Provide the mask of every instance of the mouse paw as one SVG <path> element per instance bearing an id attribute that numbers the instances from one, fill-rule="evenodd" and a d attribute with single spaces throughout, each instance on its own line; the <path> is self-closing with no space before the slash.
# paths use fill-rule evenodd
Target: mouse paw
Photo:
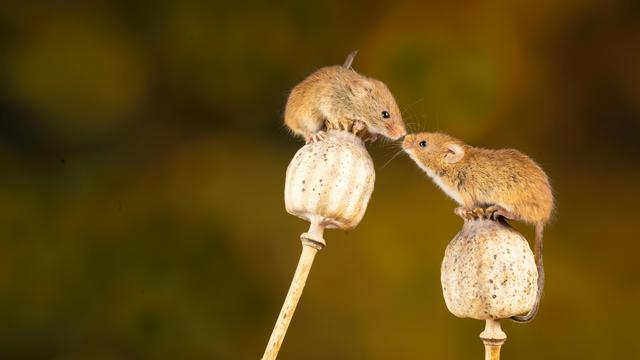
<path id="1" fill-rule="evenodd" d="M 477 207 L 469 208 L 462 206 L 455 209 L 454 212 L 457 215 L 466 220 L 492 219 L 494 219 L 491 216 L 493 213 L 482 207 Z"/>
<path id="2" fill-rule="evenodd" d="M 358 135 L 358 133 L 363 131 L 366 130 L 366 126 L 363 122 L 359 121 L 355 121 L 353 124 L 352 128 L 352 132 L 356 135 Z"/>
<path id="3" fill-rule="evenodd" d="M 473 212 L 471 209 L 461 206 L 454 209 L 454 213 L 466 221 L 469 220 L 473 220 L 477 217 Z"/>
<path id="4" fill-rule="evenodd" d="M 339 130 L 348 131 L 352 131 L 353 123 L 347 119 L 340 119 L 338 122 L 338 128 Z"/>
<path id="5" fill-rule="evenodd" d="M 472 212 L 475 218 L 480 219 L 485 219 L 489 218 L 489 216 L 485 209 L 481 207 L 477 207 L 473 209 Z"/>
<path id="6" fill-rule="evenodd" d="M 485 209 L 485 212 L 490 219 L 495 220 L 499 220 L 501 217 L 506 219 L 513 220 L 517 220 L 517 217 L 511 212 L 501 206 L 497 205 L 491 205 Z"/>
<path id="7" fill-rule="evenodd" d="M 325 132 L 324 131 L 320 131 L 316 133 L 310 135 L 305 138 L 307 144 L 312 143 L 313 143 L 325 140 L 327 136 Z"/>

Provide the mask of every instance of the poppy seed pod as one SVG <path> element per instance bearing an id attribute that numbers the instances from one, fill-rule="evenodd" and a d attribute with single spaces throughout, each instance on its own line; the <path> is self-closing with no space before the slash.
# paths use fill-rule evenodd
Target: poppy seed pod
<path id="1" fill-rule="evenodd" d="M 303 247 L 296 271 L 282 308 L 262 358 L 264 360 L 272 360 L 276 358 L 293 315 L 302 293 L 316 253 L 325 246 L 323 234 L 325 228 L 353 229 L 361 221 L 374 188 L 375 174 L 372 160 L 360 138 L 349 131 L 329 130 L 323 140 L 305 145 L 295 155 L 287 169 L 285 187 L 285 204 L 287 212 L 310 222 L 309 230 L 300 236 Z"/>
<path id="2" fill-rule="evenodd" d="M 287 212 L 310 222 L 316 222 L 321 226 L 327 228 L 338 228 L 344 230 L 354 229 L 361 220 L 365 212 L 374 187 L 375 173 L 372 160 L 361 139 L 352 133 L 344 131 L 330 130 L 327 134 L 327 138 L 323 141 L 307 144 L 296 153 L 287 170 L 285 188 L 285 203 Z"/>
<path id="3" fill-rule="evenodd" d="M 481 218 L 480 219 L 466 220 L 462 229 L 447 246 L 441 269 L 441 281 L 446 305 L 450 312 L 459 317 L 466 317 L 482 320 L 501 319 L 525 313 L 532 309 L 536 300 L 538 274 L 533 254 L 525 238 L 505 223 Z"/>

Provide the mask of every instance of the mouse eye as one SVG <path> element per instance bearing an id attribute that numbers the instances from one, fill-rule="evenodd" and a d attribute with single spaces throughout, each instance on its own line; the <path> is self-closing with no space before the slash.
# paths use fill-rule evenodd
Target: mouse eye
<path id="1" fill-rule="evenodd" d="M 387 111 L 383 111 L 382 114 L 383 118 L 390 118 L 390 113 Z"/>
<path id="2" fill-rule="evenodd" d="M 427 142 L 426 140 L 422 140 L 419 144 L 419 145 L 421 148 L 425 148 L 427 146 Z"/>

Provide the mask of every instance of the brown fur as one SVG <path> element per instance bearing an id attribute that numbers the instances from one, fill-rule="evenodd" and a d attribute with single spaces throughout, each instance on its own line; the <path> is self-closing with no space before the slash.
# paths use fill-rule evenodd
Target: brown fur
<path id="1" fill-rule="evenodd" d="M 348 128 L 358 121 L 364 124 L 369 133 L 382 135 L 392 139 L 398 139 L 406 134 L 401 114 L 394 98 L 385 84 L 378 80 L 366 77 L 344 66 L 331 66 L 321 68 L 310 75 L 300 83 L 292 90 L 287 102 L 285 113 L 284 122 L 294 133 L 307 138 L 325 129 L 325 122 L 332 122 L 334 128 Z M 382 111 L 389 112 L 390 118 L 383 118 Z"/>
<path id="2" fill-rule="evenodd" d="M 509 219 L 520 221 L 535 225 L 536 232 L 535 258 L 538 271 L 538 293 L 534 308 L 526 316 L 515 316 L 511 319 L 520 322 L 527 322 L 533 319 L 537 312 L 544 285 L 544 271 L 542 259 L 543 231 L 545 225 L 551 217 L 554 206 L 554 199 L 548 177 L 540 167 L 532 159 L 518 151 L 512 149 L 494 150 L 472 147 L 448 135 L 440 133 L 419 133 L 406 136 L 403 142 L 403 148 L 409 155 L 445 192 L 462 206 L 469 209 L 480 207 L 498 206 L 507 210 Z M 426 141 L 426 147 L 420 147 L 421 141 Z"/>
<path id="3" fill-rule="evenodd" d="M 485 205 L 498 205 L 519 216 L 517 220 L 532 224 L 545 223 L 550 219 L 553 208 L 553 197 L 548 178 L 542 169 L 529 157 L 514 149 L 491 150 L 473 147 L 445 134 L 435 133 L 421 133 L 405 137 L 403 146 L 415 162 L 429 174 L 439 178 L 443 185 L 458 193 L 463 201 L 459 204 L 468 208 Z M 450 143 L 459 144 L 464 150 L 464 156 L 458 162 L 448 163 L 443 156 L 449 151 L 445 145 Z M 421 149 L 418 144 L 423 140 L 427 140 L 427 146 Z"/>

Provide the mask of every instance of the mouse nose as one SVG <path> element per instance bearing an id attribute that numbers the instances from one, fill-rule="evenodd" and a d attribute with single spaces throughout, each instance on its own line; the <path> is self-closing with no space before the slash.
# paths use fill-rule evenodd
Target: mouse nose
<path id="1" fill-rule="evenodd" d="M 412 147 L 415 141 L 415 135 L 410 134 L 405 136 L 403 141 L 402 144 L 403 149 L 407 149 Z"/>
<path id="2" fill-rule="evenodd" d="M 404 137 L 407 133 L 404 127 L 400 126 L 391 126 L 388 128 L 390 133 L 394 140 L 398 140 Z"/>

